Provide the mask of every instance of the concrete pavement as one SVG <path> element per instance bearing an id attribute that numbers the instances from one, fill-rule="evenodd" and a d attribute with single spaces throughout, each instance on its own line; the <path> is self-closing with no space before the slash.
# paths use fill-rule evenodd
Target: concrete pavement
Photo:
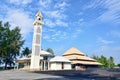
<path id="1" fill-rule="evenodd" d="M 51 75 L 53 76 L 46 74 L 42 74 L 32 73 L 27 71 L 17 70 L 6 70 L 4 71 L 0 71 L 0 80 L 32 80 L 46 78 L 63 78 L 60 76 L 55 76 Z"/>
<path id="2" fill-rule="evenodd" d="M 19 70 L 8 70 L 0 71 L 0 80 L 120 80 L 120 72 L 117 71 L 119 70 L 113 72 L 108 70 L 102 69 L 89 69 L 85 71 L 66 70 L 54 71 L 38 71 L 34 72 Z"/>

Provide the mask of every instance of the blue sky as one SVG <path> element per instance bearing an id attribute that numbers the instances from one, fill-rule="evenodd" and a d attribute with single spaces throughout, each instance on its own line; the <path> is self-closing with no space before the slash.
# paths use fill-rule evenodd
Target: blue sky
<path id="1" fill-rule="evenodd" d="M 42 37 L 42 47 L 43 49 L 52 48 L 54 51 L 56 55 L 60 55 L 64 53 L 67 50 L 72 47 L 75 47 L 86 54 L 91 57 L 94 55 L 98 56 L 103 55 L 107 57 L 112 56 L 114 57 L 116 63 L 120 63 L 120 0 L 5 0 L 1 0 L 0 3 L 0 19 L 4 22 L 9 21 L 11 25 L 11 28 L 14 28 L 16 26 L 20 26 L 22 35 L 26 41 L 24 47 L 26 46 L 31 48 L 32 44 L 33 28 L 33 22 L 35 18 L 35 16 L 38 11 L 42 11 L 44 21 Z"/>

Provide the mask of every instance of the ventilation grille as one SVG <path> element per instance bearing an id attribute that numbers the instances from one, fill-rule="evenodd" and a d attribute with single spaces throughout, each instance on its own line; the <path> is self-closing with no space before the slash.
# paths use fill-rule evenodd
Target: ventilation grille
<path id="1" fill-rule="evenodd" d="M 35 46 L 35 55 L 39 56 L 40 50 L 40 46 Z"/>

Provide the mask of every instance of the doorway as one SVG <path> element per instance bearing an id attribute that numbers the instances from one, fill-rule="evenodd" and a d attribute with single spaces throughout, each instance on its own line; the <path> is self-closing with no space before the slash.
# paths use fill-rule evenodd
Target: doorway
<path id="1" fill-rule="evenodd" d="M 64 63 L 62 61 L 62 69 L 64 69 Z"/>

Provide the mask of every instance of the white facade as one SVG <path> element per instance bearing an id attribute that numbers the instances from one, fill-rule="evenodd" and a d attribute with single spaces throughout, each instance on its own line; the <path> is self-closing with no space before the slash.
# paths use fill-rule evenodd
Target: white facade
<path id="1" fill-rule="evenodd" d="M 18 66 L 14 66 L 18 69 L 29 70 L 43 70 L 41 71 L 45 70 L 49 70 L 50 68 L 49 59 L 52 58 L 50 57 L 54 55 L 50 53 L 43 50 L 42 49 L 40 54 L 39 61 L 39 69 L 37 68 L 31 68 L 33 69 L 30 68 L 31 64 L 30 66 L 31 62 L 31 55 L 30 53 L 27 57 L 18 59 L 17 61 L 16 59 L 17 65 Z"/>
<path id="2" fill-rule="evenodd" d="M 71 69 L 71 63 L 65 63 L 64 68 L 65 70 L 70 69 Z"/>
<path id="3" fill-rule="evenodd" d="M 39 59 L 40 59 L 41 46 L 41 42 L 42 30 L 42 16 L 40 12 L 39 11 L 36 15 L 36 18 L 33 24 L 34 24 L 34 31 L 33 38 L 32 49 L 31 62 L 30 68 L 31 70 L 38 69 L 39 71 L 40 67 L 39 65 L 40 61 Z"/>
<path id="4" fill-rule="evenodd" d="M 57 56 L 55 57 L 50 60 L 50 70 L 67 70 L 71 69 L 71 62 L 67 59 L 63 57 Z"/>
<path id="5" fill-rule="evenodd" d="M 71 68 L 71 63 L 63 62 L 50 62 L 50 70 L 70 70 Z"/>

